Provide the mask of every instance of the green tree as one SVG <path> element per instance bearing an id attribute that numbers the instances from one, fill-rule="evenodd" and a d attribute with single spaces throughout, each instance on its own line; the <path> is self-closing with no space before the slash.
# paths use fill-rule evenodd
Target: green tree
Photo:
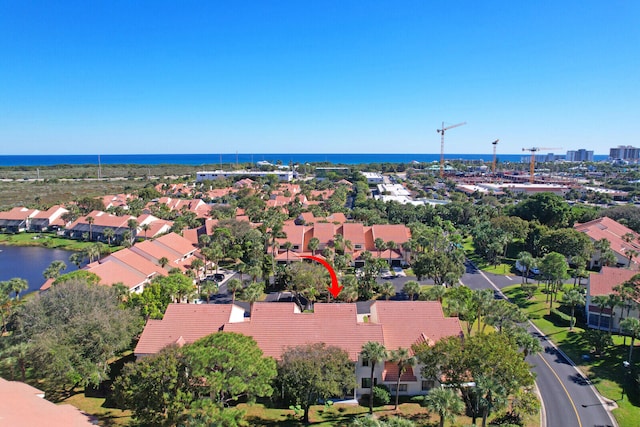
<path id="1" fill-rule="evenodd" d="M 250 312 L 252 312 L 253 306 L 255 302 L 260 301 L 263 295 L 264 291 L 264 285 L 256 283 L 252 283 L 252 284 L 246 287 L 241 294 L 240 299 L 250 303 Z"/>
<path id="2" fill-rule="evenodd" d="M 114 239 L 115 234 L 114 230 L 111 228 L 105 228 L 103 232 L 103 235 L 105 239 L 106 237 L 109 246 L 111 246 L 112 242 L 113 237 Z"/>
<path id="3" fill-rule="evenodd" d="M 312 255 L 314 255 L 315 257 L 316 252 L 319 247 L 320 241 L 318 238 L 314 237 L 310 239 L 308 243 L 308 248 L 312 251 Z"/>
<path id="4" fill-rule="evenodd" d="M 591 302 L 599 308 L 598 326 L 598 330 L 602 329 L 601 328 L 601 323 L 603 311 L 607 304 L 607 299 L 608 299 L 606 295 L 597 295 L 592 297 Z"/>
<path id="5" fill-rule="evenodd" d="M 55 279 L 60 276 L 62 270 L 65 270 L 67 267 L 64 262 L 59 260 L 55 260 L 44 270 L 43 275 L 45 279 Z"/>
<path id="6" fill-rule="evenodd" d="M 371 367 L 370 374 L 370 379 L 369 386 L 370 384 L 369 403 L 369 413 L 373 414 L 373 398 L 374 376 L 375 365 L 379 362 L 381 363 L 385 361 L 388 355 L 387 351 L 383 344 L 373 341 L 369 341 L 363 345 L 360 355 L 361 358 L 368 361 Z"/>
<path id="7" fill-rule="evenodd" d="M 67 273 L 63 274 L 54 280 L 53 284 L 51 285 L 55 286 L 69 282 L 80 281 L 89 284 L 99 284 L 101 279 L 94 273 L 84 270 L 77 270 Z"/>
<path id="8" fill-rule="evenodd" d="M 22 278 L 16 277 L 12 278 L 8 281 L 8 288 L 10 292 L 14 292 L 16 300 L 18 300 L 20 292 L 21 292 L 28 289 L 28 284 L 27 280 Z"/>
<path id="9" fill-rule="evenodd" d="M 626 333 L 630 335 L 631 339 L 629 351 L 628 362 L 632 364 L 632 354 L 634 346 L 635 339 L 640 338 L 640 320 L 636 318 L 629 317 L 620 322 L 620 329 Z"/>
<path id="10" fill-rule="evenodd" d="M 133 413 L 133 418 L 142 425 L 156 426 L 169 425 L 174 425 L 183 419 L 184 411 L 194 399 L 193 393 L 190 389 L 190 379 L 189 366 L 182 349 L 176 346 L 170 346 L 153 355 L 145 357 L 134 363 L 129 363 L 125 365 L 121 374 L 115 381 L 113 385 L 113 398 L 121 409 L 130 409 Z"/>
<path id="11" fill-rule="evenodd" d="M 278 367 L 277 382 L 286 402 L 296 405 L 300 405 L 304 412 L 303 422 L 309 423 L 309 409 L 321 399 L 325 400 L 333 397 L 342 396 L 344 391 L 355 388 L 354 367 L 346 351 L 337 347 L 327 346 L 323 343 L 318 343 L 288 348 L 283 354 Z"/>
<path id="12" fill-rule="evenodd" d="M 523 251 L 518 253 L 517 263 L 520 265 L 523 270 L 521 273 L 522 277 L 523 283 L 527 283 L 529 274 L 531 269 L 535 267 L 535 259 L 529 252 Z"/>
<path id="13" fill-rule="evenodd" d="M 545 225 L 556 228 L 559 228 L 567 226 L 571 217 L 570 209 L 568 204 L 561 196 L 548 192 L 543 192 L 529 197 L 525 200 L 519 203 L 512 208 L 512 214 L 528 221 L 536 220 Z"/>
<path id="14" fill-rule="evenodd" d="M 462 413 L 464 407 L 464 403 L 457 393 L 453 389 L 447 388 L 437 388 L 430 391 L 425 398 L 423 402 L 424 406 L 430 411 L 437 413 L 440 417 L 439 424 L 440 427 L 444 427 L 446 419 L 453 420 L 455 415 Z"/>
<path id="15" fill-rule="evenodd" d="M 15 328 L 12 339 L 17 343 L 30 343 L 29 358 L 34 373 L 41 379 L 46 379 L 49 383 L 58 387 L 69 385 L 96 385 L 108 378 L 110 360 L 122 351 L 130 348 L 133 337 L 139 333 L 142 327 L 142 319 L 132 311 L 120 307 L 120 302 L 114 289 L 104 286 L 91 285 L 81 281 L 76 280 L 54 286 L 46 293 L 37 295 L 25 302 L 15 314 Z"/>
<path id="16" fill-rule="evenodd" d="M 574 312 L 577 305 L 585 305 L 585 298 L 583 294 L 579 290 L 574 288 L 564 293 L 562 298 L 562 302 L 570 307 L 571 312 L 570 325 L 570 330 L 572 330 L 575 323 L 575 319 Z"/>
<path id="17" fill-rule="evenodd" d="M 198 396 L 206 396 L 222 407 L 242 397 L 254 398 L 271 396 L 273 389 L 270 383 L 276 375 L 276 362 L 271 358 L 265 357 L 253 338 L 240 334 L 228 332 L 218 332 L 198 340 L 185 348 L 185 354 L 189 362 L 191 377 L 199 379 L 195 388 Z"/>
<path id="18" fill-rule="evenodd" d="M 384 297 L 386 301 L 387 300 L 396 295 L 396 291 L 395 286 L 393 283 L 389 282 L 385 282 L 379 287 L 379 291 L 380 295 Z"/>
<path id="19" fill-rule="evenodd" d="M 74 253 L 70 255 L 69 260 L 71 262 L 79 268 L 82 264 L 84 262 L 85 256 L 86 255 L 81 252 L 74 252 Z"/>
<path id="20" fill-rule="evenodd" d="M 549 310 L 550 314 L 553 305 L 554 299 L 564 280 L 568 278 L 568 265 L 566 259 L 562 254 L 555 252 L 551 252 L 542 259 L 539 266 L 541 275 L 544 279 L 547 286 L 546 298 L 546 302 L 549 302 Z"/>
<path id="21" fill-rule="evenodd" d="M 134 293 L 130 295 L 126 303 L 127 306 L 136 309 L 146 319 L 162 319 L 167 307 L 172 301 L 172 296 L 169 289 L 167 289 L 157 282 L 153 282 L 145 286 L 142 294 Z"/>
<path id="22" fill-rule="evenodd" d="M 390 352 L 390 357 L 391 361 L 397 365 L 398 369 L 398 377 L 396 382 L 395 399 L 395 405 L 394 410 L 398 410 L 399 396 L 399 388 L 400 380 L 402 376 L 406 371 L 410 367 L 415 366 L 417 359 L 411 355 L 410 350 L 405 348 L 399 348 Z"/>
<path id="23" fill-rule="evenodd" d="M 232 303 L 234 303 L 236 298 L 236 295 L 238 292 L 243 290 L 243 284 L 240 279 L 232 278 L 226 283 L 227 289 L 227 290 L 232 296 Z"/>
<path id="24" fill-rule="evenodd" d="M 413 300 L 415 296 L 419 294 L 420 290 L 420 285 L 417 281 L 409 280 L 411 281 L 407 281 L 403 287 L 403 292 L 408 295 L 410 300 Z"/>
<path id="25" fill-rule="evenodd" d="M 214 281 L 208 280 L 204 282 L 204 283 L 201 287 L 201 292 L 205 294 L 206 294 L 206 299 L 208 304 L 210 302 L 210 298 L 212 294 L 217 294 L 219 290 L 219 284 Z"/>

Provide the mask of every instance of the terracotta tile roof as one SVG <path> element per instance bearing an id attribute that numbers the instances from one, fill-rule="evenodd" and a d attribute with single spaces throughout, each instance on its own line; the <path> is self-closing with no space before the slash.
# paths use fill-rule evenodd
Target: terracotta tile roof
<path id="1" fill-rule="evenodd" d="M 225 325 L 224 330 L 241 333 L 253 337 L 266 355 L 279 359 L 283 351 L 288 347 L 320 342 L 339 347 L 347 351 L 351 360 L 356 360 L 363 344 L 369 341 L 377 341 L 382 342 L 382 326 L 371 323 L 357 323 L 356 304 L 331 304 L 315 303 L 313 313 L 296 313 L 297 306 L 293 303 L 273 303 L 266 302 L 254 304 L 250 320 L 243 323 L 233 323 Z"/>
<path id="2" fill-rule="evenodd" d="M 278 238 L 277 240 L 281 245 L 288 241 L 295 245 L 299 245 L 299 251 L 303 250 L 304 240 L 304 235 L 306 230 L 306 226 L 298 226 L 294 224 L 285 224 L 282 231 L 286 234 L 286 238 Z"/>
<path id="3" fill-rule="evenodd" d="M 342 212 L 338 212 L 330 215 L 325 219 L 329 222 L 336 223 L 336 222 L 342 224 L 346 222 L 347 220 L 346 216 Z"/>
<path id="4" fill-rule="evenodd" d="M 94 425 L 91 421 L 90 417 L 71 405 L 57 405 L 45 399 L 42 391 L 27 384 L 15 381 L 10 381 L 0 378 L 0 425 L 9 427 L 32 427 L 36 426 L 59 427 L 90 427 Z"/>
<path id="5" fill-rule="evenodd" d="M 149 320 L 146 325 L 135 350 L 135 355 L 154 354 L 169 345 L 180 342 L 191 343 L 198 339 L 219 331 L 223 326 L 230 319 L 233 305 L 229 304 L 169 304 L 162 320 Z"/>
<path id="6" fill-rule="evenodd" d="M 146 276 L 152 276 L 156 274 L 167 275 L 168 273 L 165 269 L 130 249 L 126 248 L 113 253 L 102 261 L 112 260 L 116 260 L 138 271 Z"/>
<path id="7" fill-rule="evenodd" d="M 638 239 L 640 235 L 629 228 L 608 217 L 603 217 L 586 223 L 576 223 L 574 226 L 575 229 L 586 234 L 594 241 L 605 239 L 611 243 L 611 249 L 622 257 L 629 259 L 625 252 L 629 249 L 640 252 L 640 243 Z M 633 238 L 630 242 L 626 242 L 622 237 L 628 233 L 632 234 Z M 632 257 L 632 261 L 636 264 L 640 262 L 640 255 Z"/>
<path id="8" fill-rule="evenodd" d="M 147 276 L 139 271 L 123 263 L 112 260 L 108 260 L 88 268 L 88 271 L 99 276 L 101 284 L 110 286 L 118 283 L 122 283 L 131 289 L 143 284 L 147 281 Z"/>
<path id="9" fill-rule="evenodd" d="M 139 242 L 134 245 L 131 249 L 142 256 L 157 263 L 161 258 L 165 257 L 171 262 L 176 261 L 181 258 L 181 254 L 180 254 L 175 251 L 171 250 L 165 246 L 156 244 L 150 240 L 146 240 L 148 241 Z"/>
<path id="10" fill-rule="evenodd" d="M 85 216 L 77 218 L 74 223 L 69 226 L 69 230 L 79 226 L 84 226 L 88 227 L 87 217 L 92 217 L 94 221 L 92 225 L 94 227 L 126 228 L 128 229 L 128 222 L 131 218 L 137 221 L 136 217 L 130 216 L 131 215 L 121 216 L 114 215 L 101 211 L 93 211 Z"/>
<path id="11" fill-rule="evenodd" d="M 365 239 L 364 226 L 360 223 L 344 223 L 342 226 L 342 233 L 345 240 L 350 240 L 355 249 L 355 245 L 363 245 L 363 249 L 366 242 Z"/>
<path id="12" fill-rule="evenodd" d="M 638 274 L 638 270 L 631 270 L 623 268 L 616 268 L 604 266 L 599 273 L 590 273 L 589 280 L 589 292 L 591 296 L 608 295 L 614 292 L 612 287 L 623 283 L 631 279 L 634 275 Z"/>
<path id="13" fill-rule="evenodd" d="M 329 245 L 333 240 L 333 238 L 336 233 L 336 226 L 331 223 L 315 223 L 313 229 L 313 237 L 318 238 L 320 242 L 321 247 L 324 245 Z"/>
<path id="14" fill-rule="evenodd" d="M 382 324 L 385 347 L 389 350 L 394 350 L 400 348 L 409 348 L 418 341 L 427 337 L 435 343 L 443 337 L 459 335 L 462 331 L 458 318 L 444 317 L 441 304 L 436 301 L 375 301 L 371 306 L 371 322 Z"/>
<path id="15" fill-rule="evenodd" d="M 371 227 L 373 240 L 380 238 L 386 242 L 393 241 L 399 246 L 403 243 L 409 240 L 410 236 L 410 232 L 409 228 L 404 225 L 400 224 L 376 224 Z"/>
<path id="16" fill-rule="evenodd" d="M 197 248 L 187 239 L 175 233 L 169 233 L 158 238 L 153 242 L 161 244 L 182 255 L 186 255 L 194 252 Z"/>
<path id="17" fill-rule="evenodd" d="M 55 205 L 50 208 L 46 211 L 41 211 L 34 215 L 33 218 L 54 220 L 58 218 L 69 211 L 63 207 L 59 205 Z"/>
<path id="18" fill-rule="evenodd" d="M 398 378 L 399 370 L 398 365 L 390 361 L 385 361 L 383 370 L 382 377 L 383 382 L 396 382 Z M 400 382 L 413 382 L 418 381 L 416 377 L 411 366 L 407 366 L 405 371 L 400 378 Z"/>
<path id="19" fill-rule="evenodd" d="M 40 212 L 39 210 L 29 209 L 25 207 L 13 207 L 10 211 L 0 212 L 0 219 L 11 220 L 24 220 L 28 218 L 34 217 L 36 215 Z"/>

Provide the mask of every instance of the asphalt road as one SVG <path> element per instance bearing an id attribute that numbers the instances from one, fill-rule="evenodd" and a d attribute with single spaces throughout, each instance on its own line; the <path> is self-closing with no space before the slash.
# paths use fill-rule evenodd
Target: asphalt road
<path id="1" fill-rule="evenodd" d="M 618 426 L 607 408 L 609 405 L 600 397 L 595 388 L 563 353 L 538 330 L 530 323 L 529 331 L 540 340 L 542 346 L 545 351 L 528 357 L 527 361 L 533 365 L 532 371 L 536 374 L 536 381 L 543 403 L 544 412 L 542 425 L 550 427 L 606 427 Z M 504 276 L 484 273 L 476 269 L 472 264 L 468 263 L 466 272 L 462 279 L 464 284 L 475 289 L 492 288 L 504 297 L 500 289 L 510 284 L 514 284 L 518 278 L 509 278 Z"/>

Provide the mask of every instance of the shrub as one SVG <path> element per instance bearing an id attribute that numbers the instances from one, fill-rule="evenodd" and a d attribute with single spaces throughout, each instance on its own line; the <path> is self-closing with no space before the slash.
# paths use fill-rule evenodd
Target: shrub
<path id="1" fill-rule="evenodd" d="M 373 393 L 373 402 L 374 406 L 380 406 L 384 405 L 389 404 L 391 398 L 391 394 L 389 388 L 384 385 L 379 385 L 374 387 L 372 391 Z"/>

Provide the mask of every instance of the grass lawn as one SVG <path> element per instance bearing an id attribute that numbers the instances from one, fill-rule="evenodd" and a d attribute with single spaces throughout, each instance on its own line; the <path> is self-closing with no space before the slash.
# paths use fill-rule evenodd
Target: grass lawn
<path id="1" fill-rule="evenodd" d="M 81 251 L 94 243 L 95 242 L 87 242 L 59 237 L 57 235 L 49 233 L 21 233 L 17 234 L 0 234 L 0 244 L 18 246 L 34 246 L 45 247 L 53 249 L 61 249 L 73 251 Z M 122 249 L 122 246 L 109 246 L 110 253 Z"/>
<path id="2" fill-rule="evenodd" d="M 592 355 L 588 344 L 582 337 L 584 323 L 580 317 L 573 331 L 569 331 L 569 324 L 568 320 L 555 314 L 549 315 L 548 304 L 545 304 L 545 296 L 541 291 L 542 285 L 531 300 L 527 300 L 519 285 L 515 285 L 502 290 L 506 295 L 529 314 L 534 324 L 566 353 L 591 380 L 601 394 L 608 399 L 615 400 L 619 407 L 612 412 L 621 427 L 636 427 L 640 418 L 640 396 L 638 386 L 633 386 L 630 378 L 625 378 L 625 371 L 622 366 L 622 361 L 627 359 L 629 346 L 623 344 L 623 337 L 614 335 L 614 347 L 604 354 L 597 357 Z M 591 355 L 590 360 L 583 360 L 582 355 Z M 624 385 L 625 397 L 621 399 Z M 554 302 L 554 308 L 559 305 Z"/>

